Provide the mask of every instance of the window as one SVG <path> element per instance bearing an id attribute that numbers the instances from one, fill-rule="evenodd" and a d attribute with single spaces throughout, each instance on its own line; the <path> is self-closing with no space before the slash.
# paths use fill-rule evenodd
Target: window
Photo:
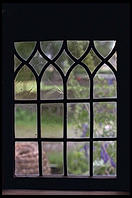
<path id="1" fill-rule="evenodd" d="M 75 41 L 66 40 L 62 41 L 18 42 L 14 42 L 14 55 L 15 77 L 14 81 L 15 91 L 14 95 L 15 113 L 15 171 L 16 175 L 28 176 L 35 175 L 43 176 L 47 175 L 56 176 L 84 176 L 88 177 L 100 175 L 116 176 L 116 164 L 117 122 L 117 107 L 117 92 L 116 85 L 117 67 L 116 58 L 117 54 L 115 41 Z"/>
<path id="2" fill-rule="evenodd" d="M 130 134 L 129 109 L 129 46 L 129 7 L 127 3 L 125 5 L 119 4 L 101 4 L 100 9 L 98 4 L 50 4 L 46 3 L 44 4 L 28 5 L 8 4 L 4 4 L 3 9 L 3 80 L 3 94 L 2 98 L 3 106 L 3 127 L 2 131 L 3 145 L 3 188 L 56 189 L 62 190 L 66 189 L 73 190 L 129 190 L 129 174 L 130 170 L 129 161 L 130 154 L 129 145 Z M 15 169 L 18 158 L 15 159 L 14 153 L 19 154 L 19 150 L 20 142 L 22 147 L 27 143 L 33 147 L 27 146 L 24 151 L 32 151 L 34 163 L 36 168 L 35 173 L 30 169 L 25 173 L 20 173 L 21 170 Z M 47 133 L 45 127 L 49 121 L 45 115 L 51 115 L 51 111 L 60 114 L 60 127 L 57 134 Z M 31 111 L 34 122 L 23 135 L 21 135 L 18 122 L 21 116 L 30 121 Z M 109 162 L 113 168 L 108 176 L 104 176 L 108 172 L 98 172 L 97 168 L 97 162 L 101 157 L 103 161 Z M 87 165 L 80 172 L 76 171 L 74 162 L 79 158 L 72 154 L 81 150 L 85 157 L 80 161 Z M 83 112 L 85 116 L 75 113 L 78 117 L 75 121 L 79 120 L 81 115 L 83 119 L 82 126 L 75 132 L 75 128 L 72 123 L 72 111 Z M 46 149 L 52 147 L 56 149 L 56 145 L 59 147 L 59 158 L 54 165 L 50 160 L 50 156 Z M 75 54 L 71 48 L 78 42 L 85 42 L 88 44 L 84 46 L 82 54 Z M 98 47 L 100 44 L 111 43 L 111 51 L 102 53 Z M 49 43 L 57 43 L 56 53 L 51 54 L 44 50 L 49 50 Z M 30 50 L 25 53 L 22 49 L 27 49 L 26 45 L 30 45 Z M 105 122 L 105 127 L 101 125 L 103 117 L 107 118 Z M 57 173 L 58 162 L 59 160 L 62 168 Z M 92 63 L 92 56 L 96 57 L 96 65 Z M 49 164 L 43 159 L 42 155 L 47 156 Z M 113 61 L 117 54 L 117 68 Z M 103 82 L 103 92 L 98 89 Z M 109 123 L 109 116 L 113 121 L 111 127 Z M 123 23 L 127 27 L 120 31 Z M 70 154 L 71 142 L 74 147 Z M 38 57 L 43 60 L 38 63 Z M 106 109 L 110 110 L 108 117 Z M 75 11 L 81 15 L 74 15 Z M 76 85 L 80 91 L 76 92 Z M 97 148 L 101 149 L 96 153 L 95 151 Z M 64 67 L 64 60 L 66 63 L 67 67 Z M 56 94 L 52 92 L 53 86 Z M 28 76 L 33 80 L 30 82 Z M 76 76 L 74 82 L 71 80 Z M 22 45 L 25 47 L 19 50 Z M 27 82 L 26 87 L 23 81 Z M 34 14 L 38 10 L 38 15 Z M 109 88 L 105 88 L 109 83 Z M 72 134 L 70 131 L 70 126 L 72 129 Z M 55 76 L 52 76 L 54 70 Z M 109 152 L 110 149 L 115 152 Z M 22 86 L 22 90 L 18 89 Z M 45 171 L 43 167 L 47 167 Z M 86 83 L 87 86 L 82 86 Z M 27 109 L 26 113 L 23 112 Z"/>

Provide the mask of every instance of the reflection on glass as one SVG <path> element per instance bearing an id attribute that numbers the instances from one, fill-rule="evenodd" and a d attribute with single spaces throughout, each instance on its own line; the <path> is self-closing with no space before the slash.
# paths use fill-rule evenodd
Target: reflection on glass
<path id="1" fill-rule="evenodd" d="M 115 97 L 117 96 L 116 85 L 116 79 L 114 74 L 110 68 L 108 66 L 104 65 L 99 69 L 99 70 L 95 76 L 94 79 L 93 83 L 95 84 L 93 84 L 94 90 L 94 97 L 96 98 L 111 97 Z"/>
<path id="2" fill-rule="evenodd" d="M 66 74 L 67 71 L 73 63 L 72 59 L 69 57 L 65 51 L 66 50 L 64 50 L 57 60 L 56 62 L 58 66 L 62 69 L 65 74 Z"/>
<path id="3" fill-rule="evenodd" d="M 41 80 L 40 88 L 41 90 L 41 94 L 40 92 L 41 99 L 62 99 L 63 97 L 63 83 L 62 78 L 58 71 L 52 66 L 48 66 L 48 67 L 45 71 Z"/>
<path id="4" fill-rule="evenodd" d="M 80 99 L 78 98 L 84 99 L 89 98 L 90 94 L 89 89 L 90 91 L 90 82 L 89 77 L 85 69 L 81 66 L 77 65 L 71 72 L 69 76 L 67 84 L 67 88 L 68 94 L 67 94 L 69 99 L 74 99 L 72 98 Z"/>
<path id="5" fill-rule="evenodd" d="M 51 59 L 55 58 L 55 57 L 58 53 L 60 50 L 62 45 L 62 41 L 41 41 L 40 44 L 42 50 L 49 59 Z"/>
<path id="6" fill-rule="evenodd" d="M 39 173 L 38 156 L 38 146 L 37 142 L 16 142 L 15 145 L 15 175 L 24 175 L 22 176 L 31 175 L 38 175 Z"/>
<path id="7" fill-rule="evenodd" d="M 37 51 L 33 58 L 31 59 L 30 63 L 36 71 L 39 75 L 41 71 L 44 66 L 45 65 L 47 61 L 43 58 L 39 52 Z"/>
<path id="8" fill-rule="evenodd" d="M 89 41 L 69 41 L 71 40 L 67 41 L 67 45 L 69 50 L 74 57 L 78 59 L 84 54 L 88 47 L 89 43 Z"/>
<path id="9" fill-rule="evenodd" d="M 95 102 L 93 106 L 94 114 L 94 137 L 116 137 L 117 129 L 116 123 L 117 119 L 116 117 L 117 111 L 116 103 L 114 102 Z"/>
<path id="10" fill-rule="evenodd" d="M 87 55 L 83 60 L 82 62 L 87 65 L 87 66 L 92 73 L 96 67 L 101 61 L 97 55 L 96 55 L 92 49 L 91 49 L 89 53 Z"/>
<path id="11" fill-rule="evenodd" d="M 36 43 L 37 42 L 16 42 L 14 43 L 15 47 L 15 48 L 18 54 L 25 60 L 27 60 L 32 53 L 35 47 Z"/>
<path id="12" fill-rule="evenodd" d="M 18 66 L 19 66 L 21 62 L 14 54 L 14 72 Z"/>
<path id="13" fill-rule="evenodd" d="M 87 137 L 89 137 L 90 133 L 90 109 L 89 104 L 83 103 L 84 104 L 79 104 L 80 103 L 76 104 L 68 104 L 68 131 L 67 131 L 69 139 L 70 138 Z"/>
<path id="14" fill-rule="evenodd" d="M 31 70 L 26 66 L 23 66 L 18 73 L 15 79 L 15 83 L 14 81 L 15 87 L 15 99 L 36 99 L 36 92 L 37 88 L 36 81 L 35 77 Z"/>
<path id="15" fill-rule="evenodd" d="M 42 137 L 56 138 L 59 137 L 59 138 L 62 137 L 63 133 L 63 104 L 57 103 L 59 104 L 55 103 L 53 104 L 48 103 L 50 104 L 45 104 L 41 105 L 41 129 Z"/>
<path id="16" fill-rule="evenodd" d="M 117 53 L 115 53 L 109 60 L 109 62 L 113 65 L 111 66 L 115 66 L 114 67 L 117 71 Z"/>
<path id="17" fill-rule="evenodd" d="M 55 174 L 60 175 L 58 174 L 62 175 L 63 173 L 63 143 L 59 142 L 45 142 L 43 143 L 42 152 L 43 156 L 46 155 L 47 159 L 42 158 L 42 165 L 43 171 L 43 175 L 57 175 Z M 47 165 L 50 168 L 46 170 Z"/>
<path id="18" fill-rule="evenodd" d="M 116 142 L 112 141 L 107 142 L 105 141 L 101 141 L 97 142 L 94 142 L 93 155 L 93 174 L 96 175 L 102 175 L 100 176 L 106 175 L 110 176 L 111 175 L 115 176 L 116 174 Z"/>
<path id="19" fill-rule="evenodd" d="M 36 113 L 37 115 L 36 108 L 36 104 L 16 104 L 15 107 L 15 137 L 18 138 L 33 138 L 37 136 L 37 132 L 36 119 Z"/>
<path id="20" fill-rule="evenodd" d="M 81 142 L 69 142 L 67 143 L 68 145 L 68 155 L 67 153 L 68 161 L 68 175 L 89 175 L 89 143 L 87 142 L 79 143 Z"/>
<path id="21" fill-rule="evenodd" d="M 115 45 L 116 41 L 110 41 L 106 40 L 108 41 L 94 41 L 94 43 L 95 47 L 100 54 L 104 57 L 107 57 L 113 49 Z"/>

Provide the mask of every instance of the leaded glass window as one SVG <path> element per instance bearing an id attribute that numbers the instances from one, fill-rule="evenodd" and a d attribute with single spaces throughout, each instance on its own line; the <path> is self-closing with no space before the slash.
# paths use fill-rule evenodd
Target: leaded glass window
<path id="1" fill-rule="evenodd" d="M 59 40 L 55 41 L 46 41 L 14 42 L 14 97 L 15 137 L 14 141 L 15 145 L 15 175 L 30 176 L 34 175 L 41 176 L 59 177 L 62 176 L 72 176 L 76 177 L 81 176 L 87 177 L 98 176 L 116 176 L 117 168 L 117 98 L 117 54 L 116 41 L 110 40 Z"/>

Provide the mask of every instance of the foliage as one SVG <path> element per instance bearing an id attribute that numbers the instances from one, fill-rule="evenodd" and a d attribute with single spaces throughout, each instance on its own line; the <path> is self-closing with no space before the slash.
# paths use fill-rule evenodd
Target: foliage
<path id="1" fill-rule="evenodd" d="M 52 169 L 55 168 L 54 173 L 57 174 L 62 174 L 63 170 L 63 162 L 61 153 L 55 152 L 51 152 L 47 153 L 48 160 L 50 164 L 50 166 Z"/>
<path id="2" fill-rule="evenodd" d="M 16 114 L 15 118 L 16 116 L 16 121 L 20 121 L 25 123 L 32 122 L 34 123 L 36 120 L 36 113 L 35 112 L 31 112 L 30 108 L 29 111 L 26 106 L 26 110 L 22 107 L 20 107 L 20 106 L 16 108 Z"/>
<path id="3" fill-rule="evenodd" d="M 68 154 L 68 173 L 70 174 L 79 175 L 88 174 L 88 161 L 83 152 L 81 151 L 70 151 Z"/>

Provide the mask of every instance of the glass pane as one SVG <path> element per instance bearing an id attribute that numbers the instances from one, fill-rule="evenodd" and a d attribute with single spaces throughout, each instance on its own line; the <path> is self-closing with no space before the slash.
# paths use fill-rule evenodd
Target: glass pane
<path id="1" fill-rule="evenodd" d="M 37 120 L 36 116 L 37 112 L 36 108 L 36 104 L 16 104 L 15 107 L 15 137 L 18 138 L 32 138 L 37 137 L 37 127 L 36 120 Z"/>
<path id="2" fill-rule="evenodd" d="M 38 144 L 35 142 L 16 142 L 15 145 L 15 175 L 24 175 L 22 176 L 29 175 L 38 175 L 39 173 L 38 156 Z"/>
<path id="3" fill-rule="evenodd" d="M 68 79 L 67 85 L 67 89 L 68 93 L 67 94 L 69 99 L 74 99 L 72 98 L 80 99 L 78 98 L 84 99 L 89 98 L 90 94 L 90 82 L 89 77 L 85 69 L 82 67 L 78 65 L 79 66 L 77 66 L 72 70 Z"/>
<path id="4" fill-rule="evenodd" d="M 94 78 L 93 84 L 94 90 L 94 97 L 96 98 L 115 97 L 117 96 L 116 85 L 116 79 L 114 74 L 108 66 L 105 65 L 101 67 L 97 73 Z"/>
<path id="5" fill-rule="evenodd" d="M 46 137 L 53 138 L 62 137 L 63 135 L 63 115 L 64 117 L 63 113 L 64 109 L 63 111 L 63 104 L 59 104 L 58 102 L 58 104 L 54 103 L 55 104 L 51 103 L 53 104 L 48 103 L 50 104 L 45 104 L 41 105 L 41 125 L 42 137 Z"/>
<path id="6" fill-rule="evenodd" d="M 56 62 L 58 66 L 62 69 L 65 74 L 66 74 L 67 71 L 73 63 L 73 60 L 69 57 L 65 51 L 65 49 L 63 52 L 59 57 Z"/>
<path id="7" fill-rule="evenodd" d="M 101 61 L 97 55 L 96 55 L 92 49 L 91 49 L 87 56 L 84 58 L 82 62 L 87 65 L 87 66 L 92 73 L 98 64 L 99 66 L 99 64 Z"/>
<path id="8" fill-rule="evenodd" d="M 116 70 L 117 70 L 117 53 L 115 53 L 109 60 L 109 62 L 113 65 Z"/>
<path id="9" fill-rule="evenodd" d="M 36 80 L 33 73 L 32 72 L 27 66 L 23 66 L 19 72 L 18 73 L 15 79 L 15 99 L 27 99 L 31 100 L 36 99 L 36 91 L 37 89 Z"/>
<path id="10" fill-rule="evenodd" d="M 32 53 L 35 47 L 36 43 L 37 42 L 16 42 L 14 43 L 15 47 L 15 48 L 17 52 L 23 59 L 27 60 Z"/>
<path id="11" fill-rule="evenodd" d="M 21 62 L 14 54 L 14 72 L 18 66 L 19 66 Z"/>
<path id="12" fill-rule="evenodd" d="M 47 159 L 44 159 L 44 157 L 42 161 L 43 163 L 42 165 L 43 169 L 43 175 L 57 175 L 55 174 L 60 175 L 58 174 L 62 175 L 63 173 L 63 143 L 59 142 L 44 142 L 43 145 L 43 155 L 47 156 Z M 46 169 L 47 166 L 50 168 L 46 170 Z M 48 160 L 48 166 L 47 164 L 47 160 Z"/>
<path id="13" fill-rule="evenodd" d="M 62 45 L 62 41 L 44 41 L 40 42 L 40 45 L 42 50 L 49 59 L 51 59 L 55 58 L 55 57 L 58 53 L 60 50 Z"/>
<path id="14" fill-rule="evenodd" d="M 94 44 L 97 50 L 103 57 L 107 57 L 113 49 L 115 45 L 116 41 L 94 41 Z"/>
<path id="15" fill-rule="evenodd" d="M 93 106 L 94 114 L 94 137 L 116 137 L 117 133 L 117 124 L 116 126 L 117 120 L 117 110 L 116 103 L 114 102 L 103 102 L 105 103 L 99 102 L 95 102 Z"/>
<path id="16" fill-rule="evenodd" d="M 89 175 L 89 143 L 85 142 L 82 143 L 78 142 L 74 143 L 76 142 L 68 142 L 68 155 L 67 153 L 68 159 L 68 174 L 71 175 Z"/>
<path id="17" fill-rule="evenodd" d="M 67 131 L 69 139 L 70 138 L 87 137 L 91 136 L 90 135 L 90 109 L 89 104 L 83 103 L 85 104 L 68 104 L 68 131 Z"/>
<path id="18" fill-rule="evenodd" d="M 41 94 L 40 92 L 41 99 L 51 99 L 49 100 L 54 99 L 63 99 L 63 83 L 62 78 L 58 71 L 53 66 L 49 66 L 45 71 L 41 80 L 40 88 L 41 90 Z"/>
<path id="19" fill-rule="evenodd" d="M 67 41 L 67 45 L 69 50 L 74 57 L 78 59 L 84 54 L 88 47 L 89 43 L 89 41 Z"/>
<path id="20" fill-rule="evenodd" d="M 44 66 L 47 62 L 41 55 L 38 51 L 37 51 L 33 58 L 31 59 L 30 63 L 36 71 L 39 75 L 41 71 Z"/>
<path id="21" fill-rule="evenodd" d="M 107 142 L 105 141 L 103 142 L 94 142 L 93 157 L 93 174 L 96 175 L 111 175 L 115 176 L 116 174 L 116 142 L 111 141 Z"/>

